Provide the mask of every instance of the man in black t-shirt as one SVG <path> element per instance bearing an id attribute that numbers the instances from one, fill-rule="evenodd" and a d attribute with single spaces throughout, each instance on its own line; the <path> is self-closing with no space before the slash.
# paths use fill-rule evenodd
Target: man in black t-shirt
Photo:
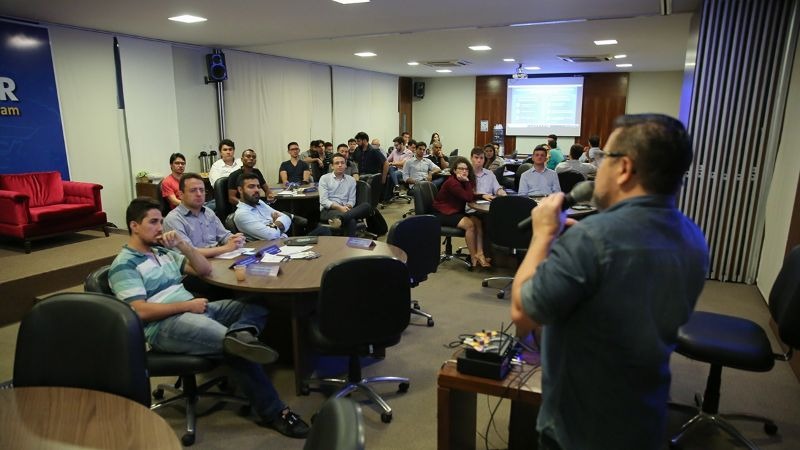
<path id="1" fill-rule="evenodd" d="M 266 198 L 271 200 L 272 196 L 267 183 L 263 175 L 260 170 L 254 167 L 257 159 L 256 152 L 252 149 L 248 149 L 243 152 L 241 157 L 242 167 L 236 170 L 229 175 L 227 181 L 228 201 L 234 208 L 239 201 L 238 192 L 239 179 L 242 174 L 247 174 L 254 173 L 258 178 L 259 184 L 264 192 Z"/>
<path id="2" fill-rule="evenodd" d="M 280 166 L 279 170 L 280 182 L 284 184 L 288 182 L 298 183 L 301 182 L 309 182 L 311 174 L 309 165 L 306 162 L 299 159 L 300 147 L 296 142 L 290 142 L 287 146 L 288 152 L 290 156 L 289 160 L 283 162 Z"/>

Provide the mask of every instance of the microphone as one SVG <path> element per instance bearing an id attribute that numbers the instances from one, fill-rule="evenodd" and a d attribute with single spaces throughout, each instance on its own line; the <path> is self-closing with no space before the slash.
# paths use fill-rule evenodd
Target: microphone
<path id="1" fill-rule="evenodd" d="M 562 211 L 566 210 L 578 203 L 591 200 L 594 188 L 594 181 L 583 181 L 576 184 L 572 190 L 564 198 L 562 206 Z M 524 230 L 530 227 L 532 220 L 530 216 L 517 223 L 518 229 Z"/>

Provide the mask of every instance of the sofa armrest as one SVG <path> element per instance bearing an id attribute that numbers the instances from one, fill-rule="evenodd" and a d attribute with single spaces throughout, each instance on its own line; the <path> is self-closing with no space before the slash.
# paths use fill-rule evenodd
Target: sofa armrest
<path id="1" fill-rule="evenodd" d="M 71 204 L 89 204 L 94 205 L 96 211 L 102 211 L 102 205 L 100 191 L 103 187 L 101 184 L 71 181 L 63 181 L 64 197 L 64 203 Z"/>
<path id="2" fill-rule="evenodd" d="M 15 191 L 0 190 L 0 222 L 17 225 L 23 225 L 29 223 L 29 216 L 28 212 L 29 206 L 29 196 Z"/>

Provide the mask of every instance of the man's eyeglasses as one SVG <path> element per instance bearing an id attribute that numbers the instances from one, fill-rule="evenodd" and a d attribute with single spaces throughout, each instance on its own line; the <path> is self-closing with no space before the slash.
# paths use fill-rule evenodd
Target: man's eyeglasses
<path id="1" fill-rule="evenodd" d="M 620 157 L 627 156 L 629 155 L 625 153 L 615 152 L 605 152 L 605 156 L 610 157 Z"/>

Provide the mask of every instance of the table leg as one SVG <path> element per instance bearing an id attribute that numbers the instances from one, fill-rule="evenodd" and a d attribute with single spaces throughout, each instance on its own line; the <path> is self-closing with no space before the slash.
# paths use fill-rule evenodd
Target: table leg
<path id="1" fill-rule="evenodd" d="M 304 392 L 304 381 L 312 376 L 313 370 L 313 358 L 312 351 L 308 342 L 308 325 L 309 317 L 315 307 L 316 297 L 314 294 L 308 295 L 299 294 L 292 302 L 292 336 L 293 358 L 295 378 L 296 394 L 301 396 Z"/>
<path id="2" fill-rule="evenodd" d="M 509 433 L 508 450 L 538 450 L 539 435 L 536 429 L 536 424 L 539 408 L 539 406 L 520 401 L 511 401 L 509 428 Z"/>
<path id="3" fill-rule="evenodd" d="M 474 450 L 476 438 L 476 394 L 449 388 L 439 387 L 438 392 L 437 418 L 438 422 L 438 450 Z"/>

